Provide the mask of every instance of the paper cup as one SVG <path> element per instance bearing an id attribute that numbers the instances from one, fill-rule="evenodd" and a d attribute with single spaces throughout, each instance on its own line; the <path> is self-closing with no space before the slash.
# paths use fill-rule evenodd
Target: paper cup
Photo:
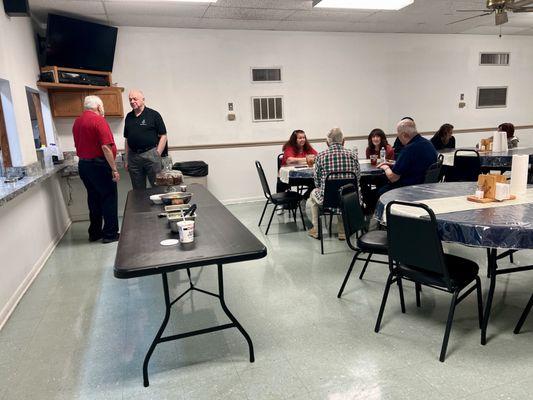
<path id="1" fill-rule="evenodd" d="M 190 243 L 194 241 L 194 221 L 180 221 L 177 223 L 178 227 L 179 235 L 179 239 L 181 243 Z"/>

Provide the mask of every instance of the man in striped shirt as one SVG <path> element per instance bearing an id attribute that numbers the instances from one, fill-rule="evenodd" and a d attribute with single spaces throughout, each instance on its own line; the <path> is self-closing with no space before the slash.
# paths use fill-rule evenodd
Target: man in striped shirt
<path id="1" fill-rule="evenodd" d="M 311 193 L 310 199 L 312 216 L 312 221 L 313 227 L 307 233 L 312 237 L 318 239 L 318 208 L 323 202 L 325 181 L 328 174 L 335 172 L 352 172 L 356 174 L 357 180 L 359 183 L 360 175 L 360 166 L 355 152 L 344 148 L 344 136 L 340 128 L 332 128 L 327 135 L 327 139 L 328 149 L 318 154 L 316 158 L 314 180 L 316 188 Z M 339 240 L 345 240 L 345 235 L 343 223 L 341 215 L 338 215 L 338 236 Z M 351 176 L 344 174 L 336 174 L 333 178 L 348 178 Z M 334 211 L 339 212 L 339 210 Z"/>

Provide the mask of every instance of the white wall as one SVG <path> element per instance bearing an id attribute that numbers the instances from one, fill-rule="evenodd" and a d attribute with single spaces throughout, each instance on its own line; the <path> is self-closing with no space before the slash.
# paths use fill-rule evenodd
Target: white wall
<path id="1" fill-rule="evenodd" d="M 58 176 L 53 176 L 0 207 L 0 273 L 0 329 L 3 324 L 50 254 L 70 223 L 65 203 L 62 195 Z M 33 32 L 29 18 L 23 17 L 9 18 L 0 10 L 0 85 L 1 99 L 4 106 L 12 159 L 15 166 L 27 165 L 37 161 L 26 94 L 26 87 L 35 88 L 39 70 L 36 54 Z M 52 126 L 48 120 L 48 131 Z"/>
<path id="2" fill-rule="evenodd" d="M 26 94 L 26 86 L 35 89 L 39 71 L 33 32 L 30 19 L 26 17 L 8 17 L 0 10 L 0 79 L 8 80 L 11 93 L 11 99 L 13 107 L 14 120 L 7 124 L 13 163 L 17 166 L 27 165 L 37 161 Z M 10 118 L 9 113 L 5 118 Z"/>
<path id="3" fill-rule="evenodd" d="M 444 122 L 450 122 L 458 128 L 470 128 L 496 126 L 505 120 L 518 124 L 532 124 L 533 90 L 533 37 L 513 36 L 438 35 L 332 33 L 167 29 L 120 27 L 112 79 L 126 89 L 123 101 L 127 110 L 127 90 L 136 86 L 144 90 L 148 105 L 160 111 L 166 123 L 171 145 L 285 140 L 293 129 L 303 128 L 311 138 L 322 138 L 330 127 L 339 126 L 349 135 L 367 134 L 372 128 L 380 127 L 390 134 L 400 116 L 414 116 L 421 131 L 435 130 Z M 221 200 L 258 197 L 261 193 L 252 161 L 258 159 L 274 168 L 278 147 L 173 152 L 173 159 L 202 159 L 210 164 L 209 186 Z M 256 123 L 251 122 L 251 95 L 284 95 L 285 121 Z M 508 108 L 475 110 L 476 87 L 485 85 L 509 85 Z M 283 70 L 283 83 L 254 84 L 250 82 L 250 66 L 281 66 Z M 479 51 L 511 51 L 511 65 L 507 67 L 479 67 Z M 64 149 L 73 148 L 71 133 L 72 118 L 55 122 Z M 121 121 L 110 119 L 119 148 L 123 145 Z M 234 102 L 237 119 L 232 122 L 225 120 L 228 102 Z M 459 94 L 464 92 L 467 105 L 464 109 L 458 109 Z M 461 142 L 475 137 L 467 135 Z"/>
<path id="4" fill-rule="evenodd" d="M 59 177 L 56 175 L 51 177 L 20 195 L 0 208 L 0 238 L 1 248 L 0 257 L 1 261 L 0 266 L 0 329 L 13 309 L 42 267 L 69 225 L 70 221 L 60 187 Z"/>

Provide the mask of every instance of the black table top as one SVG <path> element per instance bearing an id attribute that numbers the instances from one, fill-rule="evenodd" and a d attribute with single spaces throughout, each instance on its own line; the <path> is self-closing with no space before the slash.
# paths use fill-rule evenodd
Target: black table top
<path id="1" fill-rule="evenodd" d="M 199 184 L 190 184 L 188 190 L 193 193 L 191 202 L 198 205 L 197 216 L 195 224 L 195 239 L 193 243 L 179 244 L 172 246 L 161 246 L 160 242 L 165 239 L 178 238 L 177 234 L 172 233 L 168 227 L 166 218 L 156 217 L 165 209 L 160 205 L 153 205 L 149 199 L 150 195 L 164 192 L 164 188 L 155 188 L 144 190 L 132 190 L 128 194 L 114 268 L 114 275 L 118 278 L 129 278 L 169 272 L 184 268 L 218 264 L 223 264 L 256 259 L 265 257 L 267 253 L 266 247 L 212 195 L 209 191 Z"/>

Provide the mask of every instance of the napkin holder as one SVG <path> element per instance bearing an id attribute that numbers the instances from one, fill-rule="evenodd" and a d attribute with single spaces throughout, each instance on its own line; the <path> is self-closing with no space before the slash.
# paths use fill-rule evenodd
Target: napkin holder
<path id="1" fill-rule="evenodd" d="M 504 175 L 494 174 L 479 174 L 477 183 L 478 187 L 484 191 L 484 197 L 480 199 L 474 195 L 467 196 L 467 200 L 480 203 L 485 203 L 497 201 L 511 200 L 517 198 L 513 195 L 509 195 L 509 185 L 506 183 L 507 179 Z"/>

